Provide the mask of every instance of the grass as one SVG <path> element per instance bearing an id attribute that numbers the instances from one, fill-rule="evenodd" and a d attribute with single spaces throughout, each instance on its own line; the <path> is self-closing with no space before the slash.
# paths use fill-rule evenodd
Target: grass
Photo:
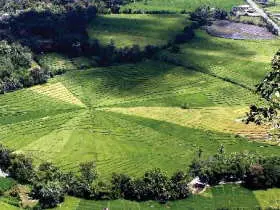
<path id="1" fill-rule="evenodd" d="M 198 31 L 195 39 L 188 43 L 181 46 L 181 54 L 171 54 L 166 52 L 165 56 L 176 57 L 176 58 L 180 64 L 188 67 L 193 66 L 198 70 L 205 73 L 212 74 L 223 79 L 232 81 L 238 85 L 245 86 L 252 89 L 255 89 L 255 85 L 261 81 L 266 73 L 271 70 L 270 64 L 272 58 L 278 49 L 279 39 L 271 40 L 261 40 L 257 41 L 243 40 L 238 41 L 236 40 L 225 39 L 212 37 L 203 31 Z"/>
<path id="2" fill-rule="evenodd" d="M 210 130 L 219 132 L 244 135 L 250 138 L 257 138 L 264 139 L 267 133 L 267 128 L 264 126 L 257 126 L 252 124 L 246 125 L 240 122 L 245 113 L 249 109 L 246 107 L 222 106 L 224 107 L 210 107 L 202 108 L 186 109 L 170 107 L 143 107 L 121 108 L 116 108 L 104 109 L 106 110 L 120 113 L 130 115 L 140 116 L 157 120 L 162 121 L 173 123 L 181 126 L 188 127 Z"/>
<path id="3" fill-rule="evenodd" d="M 161 11 L 178 12 L 185 11 L 189 12 L 194 10 L 198 7 L 202 5 L 210 5 L 208 6 L 223 8 L 229 10 L 235 5 L 244 4 L 244 1 L 240 0 L 218 0 L 214 1 L 208 0 L 197 0 L 193 1 L 189 0 L 144 0 L 140 1 L 135 1 L 135 3 L 131 3 L 122 7 L 122 10 L 130 9 L 134 10 L 153 11 Z"/>
<path id="4" fill-rule="evenodd" d="M 136 14 L 132 15 L 119 14 L 117 15 L 100 15 L 93 21 L 88 29 L 88 32 L 91 39 L 98 39 L 101 43 L 106 45 L 112 43 L 113 41 L 117 48 L 124 47 L 129 47 L 134 45 L 138 45 L 143 48 L 148 45 L 155 45 L 159 46 L 162 45 L 167 44 L 168 40 L 173 40 L 178 33 L 182 32 L 184 28 L 189 22 L 186 15 L 181 15 L 177 14 L 171 15 L 145 15 L 141 14 L 137 15 Z"/>
<path id="5" fill-rule="evenodd" d="M 5 178 L 1 177 L 0 180 L 0 193 L 3 193 L 8 190 L 12 188 L 16 183 L 13 179 L 9 178 Z"/>
<path id="6" fill-rule="evenodd" d="M 47 54 L 41 57 L 41 62 L 54 72 L 64 70 L 66 74 L 51 79 L 47 84 L 17 91 L 0 96 L 0 141 L 17 152 L 22 152 L 33 157 L 36 164 L 47 160 L 53 162 L 64 170 L 75 170 L 80 162 L 94 160 L 101 177 L 108 179 L 113 172 L 125 173 L 135 176 L 141 176 L 146 170 L 157 167 L 164 169 L 170 174 L 179 169 L 186 169 L 200 147 L 204 157 L 214 154 L 222 143 L 227 152 L 250 151 L 259 153 L 266 156 L 279 154 L 279 147 L 255 141 L 236 135 L 241 134 L 245 136 L 262 134 L 267 130 L 251 125 L 247 126 L 238 121 L 251 104 L 265 104 L 253 90 L 255 86 L 270 69 L 270 61 L 279 46 L 279 40 L 259 41 L 245 41 L 229 40 L 211 37 L 202 31 L 197 31 L 197 37 L 190 42 L 180 46 L 182 52 L 175 54 L 165 51 L 158 55 L 159 59 L 166 58 L 175 58 L 177 65 L 165 62 L 147 60 L 140 63 L 96 68 L 78 67 L 86 58 L 71 59 L 55 54 Z M 68 197 L 60 209 L 101 209 L 107 206 L 111 209 L 185 209 L 248 208 L 261 207 L 266 208 L 271 205 L 279 209 L 279 190 L 275 189 L 267 191 L 249 191 L 234 184 L 212 188 L 202 195 L 193 196 L 186 200 L 171 202 L 164 207 L 154 202 L 137 203 L 120 200 L 97 202 Z M 141 47 L 149 44 L 164 44 L 187 23 L 184 15 L 136 15 L 131 19 L 130 15 L 108 15 L 99 17 L 98 24 L 94 22 L 89 30 L 91 37 L 100 39 L 104 44 L 109 43 L 112 38 L 116 40 L 117 48 L 140 43 Z M 1 197 L 0 208 L 9 209 L 8 201 Z M 219 0 L 216 4 L 222 4 L 227 8 L 232 2 Z M 92 62 L 87 59 L 85 63 Z"/>
<path id="7" fill-rule="evenodd" d="M 155 61 L 146 61 L 141 63 L 91 69 L 82 71 L 71 71 L 62 76 L 52 79 L 49 84 L 0 96 L 1 100 L 2 114 L 0 128 L 1 142 L 19 151 L 33 156 L 37 163 L 48 159 L 66 170 L 74 170 L 80 161 L 95 160 L 102 177 L 109 177 L 112 172 L 122 172 L 137 176 L 142 175 L 145 170 L 156 167 L 163 168 L 170 174 L 180 168 L 185 168 L 191 161 L 198 148 L 202 148 L 205 156 L 214 154 L 222 143 L 228 152 L 245 150 L 258 152 L 264 155 L 278 154 L 280 148 L 256 142 L 249 142 L 245 138 L 237 137 L 230 127 L 222 124 L 226 122 L 235 129 L 246 129 L 245 125 L 232 122 L 236 118 L 242 116 L 241 110 L 245 111 L 249 104 L 259 101 L 258 96 L 244 88 L 203 73 Z M 220 125 L 215 126 L 207 126 L 207 122 L 213 123 L 202 118 L 188 126 L 189 117 L 182 118 L 179 107 L 184 103 L 194 110 L 194 116 L 200 112 L 196 108 L 201 108 L 201 114 L 208 119 L 218 119 Z M 104 111 L 104 108 L 113 108 L 122 106 L 125 111 L 129 107 L 139 107 L 140 112 L 129 115 L 121 113 Z M 221 111 L 225 113 L 236 109 L 236 106 L 240 107 L 235 114 L 216 115 Z M 155 112 L 159 106 L 159 110 L 170 110 L 166 112 Z M 151 115 L 158 116 L 154 118 L 145 115 L 145 111 Z M 150 111 L 147 107 L 154 107 Z M 20 105 L 15 101 L 21 101 Z M 180 111 L 176 115 L 176 109 Z M 141 111 L 141 107 L 146 107 Z M 163 117 L 164 113 L 169 113 Z M 173 116 L 174 120 L 170 120 Z"/>
<path id="8" fill-rule="evenodd" d="M 50 54 L 46 54 L 39 57 L 39 61 L 40 65 L 44 67 L 48 67 L 49 71 L 53 73 L 54 74 L 59 74 L 63 73 L 67 71 L 76 69 L 75 65 L 73 65 L 72 60 L 62 55 L 55 53 L 48 53 Z"/>

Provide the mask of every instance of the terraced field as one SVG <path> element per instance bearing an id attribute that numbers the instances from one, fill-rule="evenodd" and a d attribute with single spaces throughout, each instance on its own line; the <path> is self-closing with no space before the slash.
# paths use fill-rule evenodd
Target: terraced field
<path id="1" fill-rule="evenodd" d="M 175 14 L 171 15 L 153 15 L 135 14 L 131 15 L 121 14 L 116 15 L 105 15 L 99 16 L 93 21 L 88 29 L 89 36 L 93 39 L 97 39 L 103 44 L 110 44 L 112 41 L 116 47 L 130 47 L 137 44 L 141 47 L 144 47 L 148 45 L 153 45 L 160 46 L 166 44 L 169 40 L 173 40 L 176 35 L 181 32 L 184 28 L 189 22 L 186 15 Z"/>

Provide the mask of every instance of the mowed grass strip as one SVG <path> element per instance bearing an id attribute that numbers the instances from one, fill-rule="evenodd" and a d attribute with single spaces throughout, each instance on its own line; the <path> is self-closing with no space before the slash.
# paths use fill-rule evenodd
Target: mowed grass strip
<path id="1" fill-rule="evenodd" d="M 242 121 L 247 110 L 248 112 L 248 107 L 238 107 L 234 106 L 228 107 L 206 107 L 191 109 L 186 109 L 170 107 L 142 107 L 120 108 L 115 107 L 103 110 L 110 111 L 125 114 L 138 116 L 173 123 L 183 126 L 188 127 L 197 128 L 233 134 L 240 134 L 249 138 L 258 139 L 262 139 L 266 138 L 268 134 L 268 127 L 264 126 L 259 126 L 252 124 L 245 125 Z"/>
<path id="2" fill-rule="evenodd" d="M 83 107 L 85 106 L 82 102 L 69 91 L 62 83 L 58 82 L 59 83 L 54 83 L 37 86 L 31 88 L 29 89 L 35 92 L 35 93 L 42 94 L 55 99 L 60 100 L 64 102 L 72 104 Z"/>
<path id="3" fill-rule="evenodd" d="M 198 7 L 202 5 L 208 5 L 214 7 L 223 8 L 227 10 L 230 10 L 233 6 L 241 4 L 244 4 L 244 1 L 240 0 L 214 0 L 216 1 L 208 0 L 143 0 L 139 1 L 135 1 L 129 4 L 122 7 L 122 10 L 133 9 L 131 10 L 150 11 L 161 11 L 178 12 L 185 11 L 189 12 L 194 10 Z"/>
<path id="4" fill-rule="evenodd" d="M 171 15 L 155 15 L 135 14 L 131 15 L 123 14 L 114 14 L 110 15 L 101 15 L 96 18 L 89 26 L 88 31 L 90 38 L 99 40 L 103 44 L 107 45 L 113 42 L 117 48 L 130 47 L 134 45 L 138 45 L 143 48 L 148 45 L 154 45 L 158 46 L 166 44 L 169 40 L 173 40 L 177 34 L 182 32 L 185 26 L 190 23 L 186 15 L 177 14 Z"/>

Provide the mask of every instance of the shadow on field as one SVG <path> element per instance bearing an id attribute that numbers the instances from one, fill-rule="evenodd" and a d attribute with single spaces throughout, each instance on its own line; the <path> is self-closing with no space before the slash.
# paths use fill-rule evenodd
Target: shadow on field
<path id="1" fill-rule="evenodd" d="M 130 95 L 134 95 L 136 96 L 140 94 L 142 95 L 148 92 L 159 91 L 160 88 L 166 89 L 170 88 L 171 91 L 176 81 L 171 80 L 172 84 L 171 85 L 169 80 L 164 79 L 165 76 L 172 72 L 177 71 L 176 74 L 180 74 L 183 78 L 197 73 L 193 71 L 186 71 L 179 67 L 162 62 L 150 61 L 145 61 L 139 63 L 114 66 L 94 69 L 86 72 L 85 73 L 86 78 L 92 78 L 92 81 L 97 78 L 101 79 L 102 82 L 97 86 L 97 92 L 102 92 L 110 94 L 116 91 L 120 94 Z M 75 78 L 72 79 L 75 80 Z"/>
<path id="2" fill-rule="evenodd" d="M 109 15 L 105 16 L 99 16 L 91 22 L 91 27 L 89 30 L 90 36 L 94 37 L 93 33 L 98 32 L 106 34 L 110 33 L 119 35 L 142 36 L 148 39 L 151 38 L 163 39 L 163 37 L 168 37 L 168 35 L 173 33 L 176 31 L 177 33 L 181 32 L 184 28 L 177 27 L 180 21 L 179 16 L 172 15 L 176 20 L 172 20 L 171 16 L 153 15 L 144 16 L 140 19 L 138 14 L 138 16 L 134 17 L 130 15 Z M 165 18 L 165 22 L 160 18 Z M 143 43 L 134 43 L 140 45 Z M 118 42 L 118 39 L 113 41 Z M 170 40 L 166 40 L 166 44 L 167 42 Z"/>
<path id="3" fill-rule="evenodd" d="M 33 10 L 17 14 L 19 15 L 12 16 L 5 22 L 1 24 L 1 28 L 10 32 L 4 37 L 11 41 L 17 41 L 26 46 L 30 47 L 33 51 L 38 53 L 45 52 L 58 52 L 72 55 L 77 53 L 77 51 L 83 50 L 88 43 L 89 39 L 87 32 L 87 27 L 89 22 L 96 17 L 97 10 L 92 5 L 86 8 L 80 7 L 69 8 L 67 11 L 53 12 L 48 10 L 40 11 L 35 11 Z"/>

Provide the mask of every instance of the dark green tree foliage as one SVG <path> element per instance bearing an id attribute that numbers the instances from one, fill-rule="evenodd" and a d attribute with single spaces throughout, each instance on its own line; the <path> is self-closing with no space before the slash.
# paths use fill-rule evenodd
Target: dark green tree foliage
<path id="1" fill-rule="evenodd" d="M 277 110 L 272 107 L 266 108 L 268 107 L 257 107 L 256 105 L 252 105 L 251 104 L 249 113 L 246 113 L 246 117 L 244 121 L 247 125 L 248 124 L 251 122 L 256 123 L 254 124 L 260 125 L 262 124 L 271 122 L 274 118 L 276 115 L 277 117 Z"/>
<path id="2" fill-rule="evenodd" d="M 48 72 L 45 71 L 39 68 L 33 69 L 31 68 L 32 60 L 32 53 L 28 48 L 24 47 L 17 43 L 10 43 L 10 44 L 6 41 L 0 41 L 0 93 L 2 93 L 18 89 L 23 87 L 27 87 L 36 84 L 40 84 L 46 82 L 48 78 Z"/>
<path id="3" fill-rule="evenodd" d="M 280 49 L 275 55 L 272 61 L 272 68 L 273 70 L 269 73 L 268 73 L 264 79 L 257 87 L 257 92 L 260 93 L 261 96 L 272 103 L 275 107 L 279 108 L 280 106 Z"/>
<path id="4" fill-rule="evenodd" d="M 60 203 L 64 201 L 64 195 L 65 193 L 63 187 L 60 182 L 56 181 L 49 181 L 46 183 L 36 183 L 33 187 L 31 194 L 35 199 L 38 199 L 42 208 L 53 208 L 57 206 Z"/>
<path id="5" fill-rule="evenodd" d="M 227 11 L 223 10 L 224 9 L 215 8 L 211 8 L 208 6 L 202 6 L 198 8 L 195 11 L 190 14 L 191 20 L 196 21 L 201 25 L 206 25 L 211 23 L 211 21 L 217 19 L 222 20 L 226 19 L 228 15 Z"/>
<path id="6" fill-rule="evenodd" d="M 253 154 L 245 153 L 235 153 L 227 154 L 223 152 L 220 152 L 212 156 L 205 160 L 197 159 L 194 160 L 190 167 L 190 171 L 193 176 L 198 176 L 202 181 L 211 185 L 215 185 L 222 181 L 242 181 L 245 177 L 249 170 L 250 166 L 254 163 L 258 162 L 259 157 Z"/>
<path id="7" fill-rule="evenodd" d="M 85 7 L 90 6 L 94 6 L 98 9 L 99 13 L 107 13 L 111 12 L 114 13 L 118 13 L 121 5 L 126 4 L 135 0 L 0 0 L 0 7 L 2 11 L 14 13 L 17 10 L 36 9 L 40 8 L 44 9 L 49 8 L 53 10 L 54 11 L 62 11 L 70 7 L 77 6 L 81 6 Z"/>
<path id="8" fill-rule="evenodd" d="M 90 184 L 97 178 L 97 175 L 96 166 L 94 162 L 85 162 L 80 164 L 80 168 L 81 178 Z"/>
<path id="9" fill-rule="evenodd" d="M 278 157 L 271 157 L 263 160 L 260 163 L 254 164 L 250 166 L 250 170 L 248 171 L 246 176 L 244 185 L 249 188 L 252 189 L 264 189 L 276 187 L 280 187 L 280 158 Z"/>
<path id="10" fill-rule="evenodd" d="M 189 190 L 188 185 L 189 177 L 183 172 L 176 172 L 170 179 L 164 172 L 159 169 L 155 169 L 146 172 L 142 178 L 135 179 L 127 175 L 121 174 L 113 174 L 111 184 L 112 182 L 112 193 L 115 198 L 124 198 L 124 199 L 141 201 L 150 200 L 156 200 L 163 203 L 169 200 L 181 199 L 186 198 L 189 194 Z"/>
<path id="11" fill-rule="evenodd" d="M 40 164 L 38 168 L 34 182 L 43 182 L 45 183 L 51 180 L 52 181 L 60 181 L 61 177 L 62 177 L 62 173 L 59 168 L 55 166 L 51 163 L 50 162 L 47 162 Z"/>
<path id="12" fill-rule="evenodd" d="M 8 171 L 10 176 L 15 179 L 21 183 L 31 183 L 34 177 L 35 173 L 35 172 L 32 159 L 25 156 L 21 154 L 15 154 L 17 155 L 12 155 L 10 161 L 10 166 L 8 167 Z"/>
<path id="13" fill-rule="evenodd" d="M 74 175 L 71 173 L 66 175 L 68 180 L 69 181 L 65 184 L 69 186 L 68 189 L 68 194 L 78 197 L 89 199 L 94 197 L 95 195 L 95 191 L 93 187 L 93 181 L 97 178 L 97 174 L 96 167 L 94 163 L 95 162 L 86 162 L 80 164 L 79 173 L 78 175 Z"/>
<path id="14" fill-rule="evenodd" d="M 0 168 L 5 171 L 6 171 L 11 164 L 11 151 L 2 145 L 0 143 Z"/>

